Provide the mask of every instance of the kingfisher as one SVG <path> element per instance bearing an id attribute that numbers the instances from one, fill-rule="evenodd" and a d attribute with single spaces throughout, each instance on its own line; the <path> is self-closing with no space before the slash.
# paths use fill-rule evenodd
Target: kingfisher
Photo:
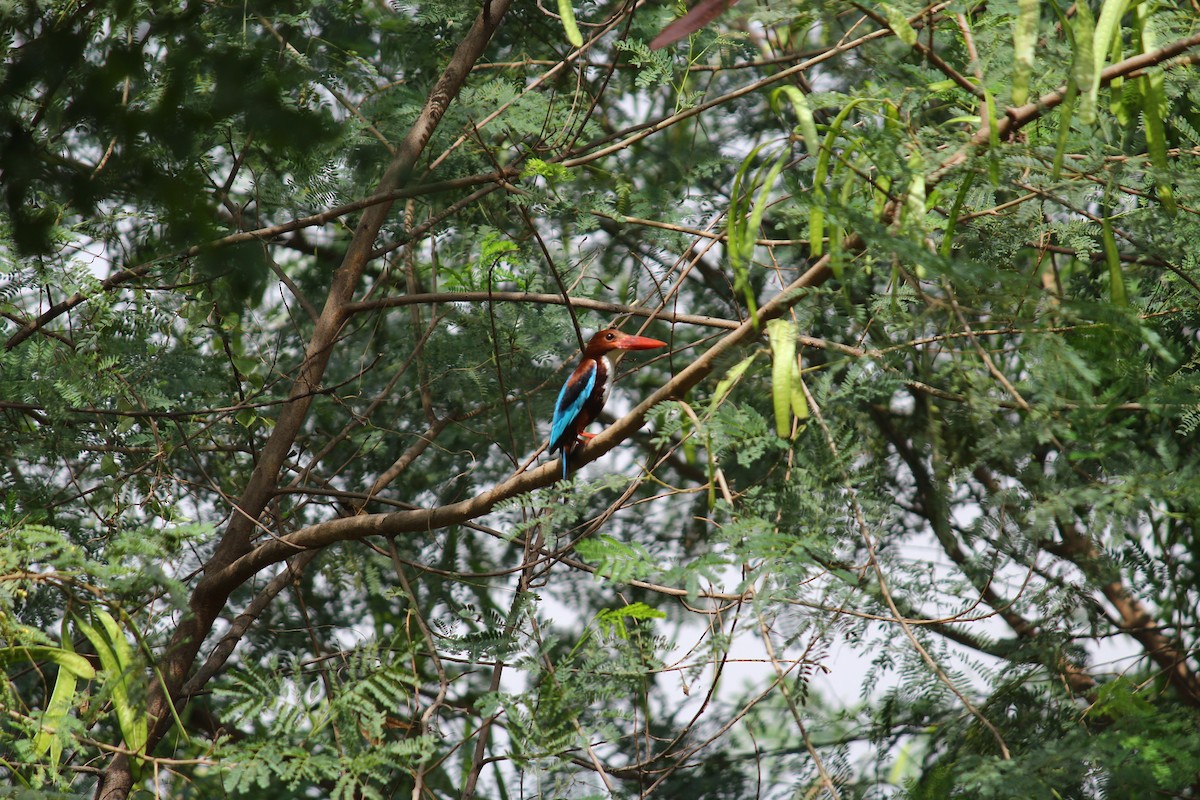
<path id="1" fill-rule="evenodd" d="M 569 458 L 575 447 L 594 437 L 594 434 L 585 433 L 584 429 L 597 418 L 605 403 L 614 378 L 614 368 L 606 353 L 614 350 L 648 350 L 666 346 L 665 342 L 646 337 L 626 334 L 614 329 L 604 329 L 595 334 L 584 349 L 580 363 L 566 381 L 559 393 L 554 411 L 549 450 L 561 450 L 563 478 L 569 477 Z"/>

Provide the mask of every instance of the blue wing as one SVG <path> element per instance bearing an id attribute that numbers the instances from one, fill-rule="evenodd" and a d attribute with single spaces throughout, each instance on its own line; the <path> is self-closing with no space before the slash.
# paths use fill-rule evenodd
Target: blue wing
<path id="1" fill-rule="evenodd" d="M 583 372 L 577 371 L 570 376 L 561 389 L 556 404 L 550 438 L 550 450 L 563 448 L 573 423 L 577 420 L 587 399 L 591 395 L 595 385 L 598 369 L 595 361 L 591 361 L 586 364 Z"/>

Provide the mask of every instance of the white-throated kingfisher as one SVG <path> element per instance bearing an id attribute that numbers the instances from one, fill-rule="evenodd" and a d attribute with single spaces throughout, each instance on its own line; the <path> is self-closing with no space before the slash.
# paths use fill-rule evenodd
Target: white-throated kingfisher
<path id="1" fill-rule="evenodd" d="M 569 458 L 575 447 L 594 436 L 584 432 L 585 428 L 597 418 L 607 399 L 614 376 L 614 367 L 606 354 L 613 350 L 644 350 L 664 347 L 667 343 L 651 338 L 626 334 L 614 329 L 604 329 L 595 334 L 584 349 L 580 363 L 566 381 L 559 393 L 555 408 L 549 446 L 550 451 L 561 450 L 563 478 L 569 477 Z"/>

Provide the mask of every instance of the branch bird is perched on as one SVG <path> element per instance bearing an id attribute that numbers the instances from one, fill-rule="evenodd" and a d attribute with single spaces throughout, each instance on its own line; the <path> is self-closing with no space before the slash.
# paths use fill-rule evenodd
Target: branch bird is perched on
<path id="1" fill-rule="evenodd" d="M 595 334 L 584 349 L 581 361 L 562 387 L 555 406 L 549 449 L 561 451 L 563 478 L 569 477 L 569 458 L 575 447 L 594 436 L 584 432 L 585 428 L 596 419 L 605 404 L 614 376 L 613 365 L 606 354 L 613 350 L 647 350 L 666 346 L 665 342 L 646 337 L 626 334 L 614 329 L 604 329 Z"/>

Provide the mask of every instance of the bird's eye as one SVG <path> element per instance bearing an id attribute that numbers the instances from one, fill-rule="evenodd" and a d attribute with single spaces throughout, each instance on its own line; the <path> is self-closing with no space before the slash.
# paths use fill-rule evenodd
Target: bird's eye
<path id="1" fill-rule="evenodd" d="M 614 333 L 610 333 L 605 336 L 608 341 L 612 341 L 616 338 Z"/>

